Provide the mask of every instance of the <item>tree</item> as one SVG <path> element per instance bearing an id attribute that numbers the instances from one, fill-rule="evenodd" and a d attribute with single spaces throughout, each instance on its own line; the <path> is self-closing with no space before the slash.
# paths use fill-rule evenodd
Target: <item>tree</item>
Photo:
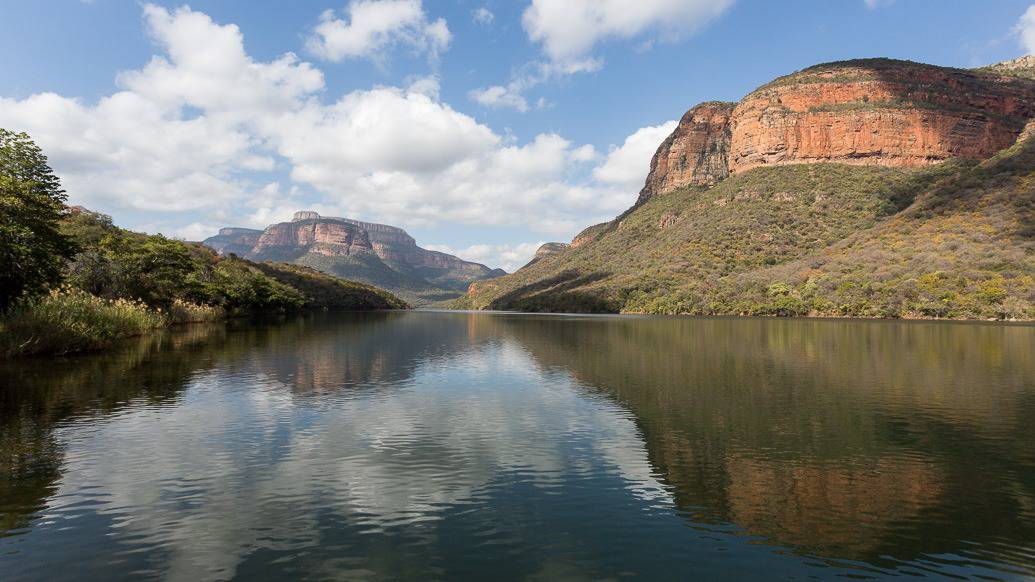
<path id="1" fill-rule="evenodd" d="M 65 261 L 74 253 L 73 245 L 59 231 L 59 223 L 64 211 L 66 196 L 40 148 L 25 133 L 16 133 L 0 128 L 0 311 L 4 310 L 20 297 L 42 293 L 60 282 Z"/>

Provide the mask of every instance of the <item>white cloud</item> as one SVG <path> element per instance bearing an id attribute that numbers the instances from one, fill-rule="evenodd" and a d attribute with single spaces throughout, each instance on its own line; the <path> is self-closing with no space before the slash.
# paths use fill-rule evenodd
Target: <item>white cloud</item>
<path id="1" fill-rule="evenodd" d="M 495 18 L 493 13 L 484 6 L 472 11 L 472 18 L 475 23 L 484 26 L 489 26 L 493 24 Z"/>
<path id="2" fill-rule="evenodd" d="M 575 72 L 599 67 L 599 62 L 591 58 L 591 53 L 599 42 L 611 39 L 629 39 L 647 34 L 658 36 L 662 40 L 676 39 L 694 32 L 724 12 L 733 4 L 733 0 L 639 0 L 632 9 L 626 0 L 533 0 L 523 14 L 523 25 L 531 41 L 541 44 L 550 61 Z"/>
<path id="3" fill-rule="evenodd" d="M 249 187 L 242 172 L 270 169 L 275 161 L 259 147 L 264 139 L 256 129 L 284 111 L 300 106 L 304 97 L 323 88 L 323 74 L 289 53 L 270 63 L 255 62 L 244 53 L 242 36 L 236 25 L 217 26 L 207 15 L 182 8 L 173 12 L 148 4 L 144 9 L 145 22 L 153 39 L 169 57 L 156 56 L 141 70 L 119 74 L 118 82 L 124 89 L 90 106 L 78 100 L 47 93 L 34 95 L 24 100 L 0 99 L 0 126 L 28 130 L 45 150 L 60 173 L 66 189 L 81 201 L 149 210 L 188 210 L 213 207 L 246 197 Z M 189 116 L 187 107 L 203 111 L 203 115 Z"/>
<path id="4" fill-rule="evenodd" d="M 650 162 L 658 147 L 677 127 L 678 122 L 673 120 L 657 126 L 645 127 L 628 136 L 622 145 L 611 150 L 604 163 L 594 170 L 594 176 L 597 180 L 629 190 L 639 189 L 643 185 Z"/>
<path id="5" fill-rule="evenodd" d="M 531 89 L 552 79 L 578 73 L 599 72 L 605 62 L 591 53 L 598 44 L 609 39 L 628 39 L 649 35 L 640 45 L 642 51 L 652 46 L 655 39 L 676 40 L 699 29 L 723 13 L 733 4 L 735 0 L 643 0 L 632 10 L 624 0 L 533 0 L 523 14 L 523 25 L 530 40 L 541 45 L 547 60 L 528 63 L 512 76 L 509 83 L 480 88 L 470 92 L 469 97 L 480 104 L 492 107 L 510 107 L 522 112 L 529 111 L 528 101 L 524 94 Z M 540 97 L 537 108 L 545 108 L 548 104 Z"/>
<path id="6" fill-rule="evenodd" d="M 382 87 L 353 91 L 327 103 L 322 72 L 291 54 L 264 63 L 247 55 L 237 26 L 216 24 L 204 14 L 185 8 L 172 11 L 150 5 L 144 7 L 145 21 L 160 53 L 141 69 L 118 75 L 120 90 L 92 104 L 47 92 L 19 100 L 0 98 L 0 126 L 29 132 L 46 152 L 74 202 L 110 211 L 135 209 L 153 212 L 153 220 L 164 232 L 197 239 L 209 225 L 261 226 L 289 217 L 292 210 L 308 206 L 329 215 L 344 215 L 405 226 L 460 224 L 527 226 L 554 240 L 565 240 L 588 224 L 609 219 L 632 203 L 648 167 L 649 155 L 632 156 L 633 144 L 646 153 L 649 135 L 627 140 L 594 172 L 599 157 L 595 149 L 548 132 L 522 144 L 440 101 L 436 77 L 412 79 L 408 87 Z M 273 169 L 290 175 L 290 183 L 280 184 L 261 174 Z"/>
<path id="7" fill-rule="evenodd" d="M 1019 36 L 1020 42 L 1027 54 L 1035 54 L 1035 4 L 1032 4 L 1026 11 L 1019 20 L 1015 27 L 1015 31 Z"/>
<path id="8" fill-rule="evenodd" d="M 506 85 L 495 85 L 470 91 L 467 96 L 473 101 L 485 106 L 497 108 L 510 107 L 522 112 L 529 111 L 529 105 L 524 93 L 533 88 L 556 77 L 571 74 L 576 72 L 593 70 L 600 62 L 590 60 L 585 62 L 572 65 L 560 66 L 553 63 L 537 62 L 528 63 L 513 74 L 510 82 Z M 542 96 L 535 105 L 539 109 L 544 109 L 550 105 Z M 586 67 L 582 69 L 574 68 L 582 66 Z"/>
<path id="9" fill-rule="evenodd" d="M 497 85 L 470 91 L 468 95 L 470 99 L 486 107 L 499 108 L 506 107 L 513 108 L 521 112 L 526 112 L 530 109 L 527 100 L 517 91 L 511 86 L 506 87 Z"/>
<path id="10" fill-rule="evenodd" d="M 426 249 L 442 252 L 456 256 L 466 260 L 504 269 L 508 272 L 513 272 L 529 262 L 533 257 L 537 249 L 545 243 L 545 241 L 529 242 L 512 245 L 507 244 L 499 245 L 478 244 L 463 248 L 455 248 L 448 245 L 425 245 Z"/>
<path id="11" fill-rule="evenodd" d="M 433 59 L 448 48 L 452 36 L 444 19 L 429 20 L 424 11 L 421 0 L 352 0 L 345 10 L 347 19 L 339 18 L 333 10 L 326 11 L 320 16 L 320 21 L 307 41 L 307 48 L 319 57 L 336 63 L 351 58 L 368 58 L 378 61 L 383 60 L 385 50 L 398 45 L 409 47 L 419 53 L 426 53 Z"/>

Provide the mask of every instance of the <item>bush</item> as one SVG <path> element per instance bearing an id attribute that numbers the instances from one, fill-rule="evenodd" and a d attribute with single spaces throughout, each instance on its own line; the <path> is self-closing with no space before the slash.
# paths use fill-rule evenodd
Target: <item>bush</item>
<path id="1" fill-rule="evenodd" d="M 167 316 L 138 302 L 121 299 L 109 300 L 98 298 L 80 290 L 68 289 L 55 291 L 42 297 L 24 300 L 11 308 L 0 321 L 0 353 L 7 356 L 38 354 L 61 354 L 106 348 L 121 339 L 143 334 L 166 325 L 169 320 Z"/>

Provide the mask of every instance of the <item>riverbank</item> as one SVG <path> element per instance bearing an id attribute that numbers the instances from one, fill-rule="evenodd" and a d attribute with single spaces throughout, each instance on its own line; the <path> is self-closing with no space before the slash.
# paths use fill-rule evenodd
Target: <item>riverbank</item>
<path id="1" fill-rule="evenodd" d="M 75 289 L 65 289 L 21 303 L 0 318 L 0 356 L 9 357 L 50 354 L 57 355 L 106 349 L 123 340 L 177 324 L 212 322 L 225 319 L 226 313 L 222 308 L 195 304 L 177 300 L 168 311 L 152 308 L 141 302 L 122 299 L 103 299 Z"/>
<path id="2" fill-rule="evenodd" d="M 100 298 L 78 289 L 68 288 L 22 302 L 0 316 L 0 358 L 12 358 L 28 356 L 59 356 L 108 349 L 127 339 L 145 335 L 174 326 L 221 322 L 255 313 L 227 310 L 218 306 L 198 304 L 178 299 L 173 301 L 168 309 L 154 308 L 140 301 Z M 382 297 L 381 290 L 369 289 L 371 298 L 384 300 L 384 305 L 371 305 L 352 297 L 343 305 L 340 297 L 313 297 L 312 288 L 301 285 L 306 297 L 306 305 L 292 311 L 306 311 L 307 304 L 312 309 L 330 310 L 336 306 L 369 311 L 407 308 L 403 302 Z M 350 282 L 324 281 L 333 286 L 350 287 Z M 359 287 L 351 292 L 368 291 Z"/>
<path id="3" fill-rule="evenodd" d="M 178 324 L 221 321 L 232 317 L 320 310 L 342 310 L 361 311 L 408 308 L 407 304 L 387 291 L 355 282 L 338 279 L 305 267 L 269 262 L 254 262 L 232 256 L 224 257 L 199 244 L 132 232 L 113 225 L 109 217 L 80 208 L 68 208 L 58 225 L 62 235 L 77 251 L 60 266 L 59 282 L 48 292 L 44 289 L 24 294 L 0 312 L 0 357 L 36 355 L 61 355 L 107 348 L 124 339 Z"/>

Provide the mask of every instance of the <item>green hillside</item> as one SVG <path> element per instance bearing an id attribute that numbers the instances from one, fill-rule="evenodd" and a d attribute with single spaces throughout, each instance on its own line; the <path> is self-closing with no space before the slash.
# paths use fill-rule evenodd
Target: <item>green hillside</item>
<path id="1" fill-rule="evenodd" d="M 953 162 L 917 171 L 829 164 L 795 165 L 754 169 L 728 178 L 712 188 L 692 187 L 657 196 L 611 223 L 590 242 L 539 261 L 505 278 L 479 283 L 453 306 L 460 308 L 544 311 L 673 313 L 705 315 L 781 315 L 986 318 L 1035 318 L 1035 143 L 1028 140 L 983 163 Z"/>
<path id="2" fill-rule="evenodd" d="M 106 348 L 118 340 L 177 323 L 209 322 L 240 315 L 278 313 L 315 309 L 379 310 L 407 308 L 406 303 L 384 290 L 326 275 L 302 266 L 244 260 L 234 256 L 222 257 L 203 245 L 132 232 L 112 225 L 110 217 L 73 207 L 58 224 L 59 230 L 75 251 L 61 273 L 61 287 L 22 298 L 0 313 L 0 356 L 64 353 Z"/>

